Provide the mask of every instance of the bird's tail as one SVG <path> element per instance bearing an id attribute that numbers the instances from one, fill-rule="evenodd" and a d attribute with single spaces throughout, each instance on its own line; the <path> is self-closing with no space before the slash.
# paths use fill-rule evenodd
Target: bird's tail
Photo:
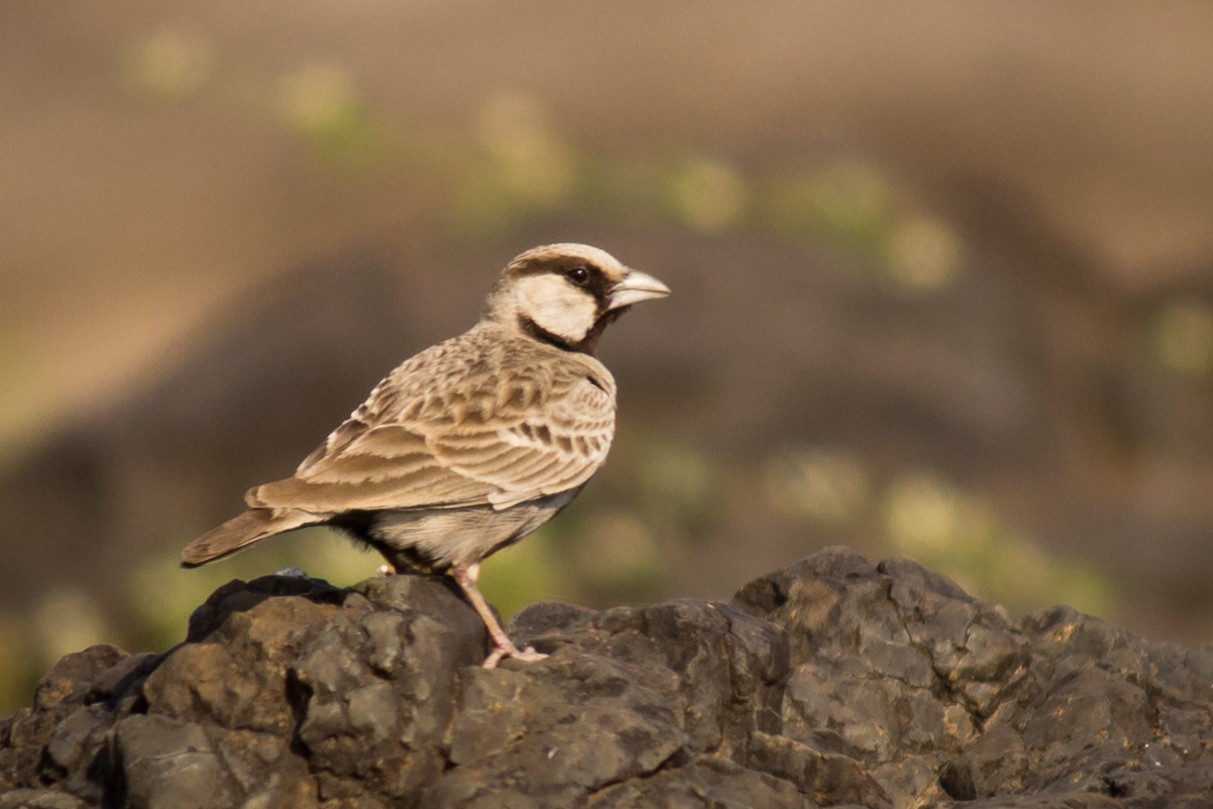
<path id="1" fill-rule="evenodd" d="M 198 566 L 234 553 L 249 545 L 274 535 L 321 521 L 316 515 L 300 511 L 290 511 L 276 514 L 270 509 L 251 509 L 209 531 L 186 546 L 182 552 L 182 567 Z"/>

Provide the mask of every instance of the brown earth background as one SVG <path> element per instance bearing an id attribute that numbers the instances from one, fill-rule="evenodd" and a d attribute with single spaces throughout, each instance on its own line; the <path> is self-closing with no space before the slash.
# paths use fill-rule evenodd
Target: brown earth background
<path id="1" fill-rule="evenodd" d="M 586 240 L 667 281 L 676 294 L 630 315 L 606 339 L 602 355 L 621 383 L 621 430 L 610 464 L 561 519 L 486 567 L 485 590 L 504 611 L 547 597 L 600 605 L 685 595 L 725 597 L 744 581 L 832 543 L 849 543 L 874 556 L 907 553 L 1014 611 L 1067 602 L 1153 637 L 1202 642 L 1213 628 L 1213 23 L 1209 4 L 1049 3 L 866 5 L 803 2 L 550 4 L 462 2 L 115 2 L 100 4 L 3 3 L 0 16 L 0 709 L 26 702 L 30 681 L 59 655 L 99 640 L 162 649 L 183 637 L 185 615 L 219 582 L 295 564 L 342 585 L 370 576 L 378 562 L 319 531 L 281 540 L 200 572 L 175 568 L 179 546 L 237 510 L 248 485 L 285 474 L 403 357 L 469 326 L 501 264 L 537 242 Z"/>

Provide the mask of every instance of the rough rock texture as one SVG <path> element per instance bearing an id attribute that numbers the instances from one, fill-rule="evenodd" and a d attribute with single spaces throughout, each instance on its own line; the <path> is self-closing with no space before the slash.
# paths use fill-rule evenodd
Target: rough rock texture
<path id="1" fill-rule="evenodd" d="M 168 653 L 133 655 L 101 645 L 63 658 L 40 682 L 33 705 L 0 722 L 0 809 L 79 809 L 83 807 L 478 807 L 498 809 L 668 807 L 750 809 L 794 807 L 1208 807 L 1213 797 L 1213 651 L 1147 642 L 1066 608 L 1049 609 L 1013 624 L 999 609 L 975 601 L 946 579 L 903 559 L 873 564 L 852 551 L 834 547 L 744 586 L 732 604 L 689 600 L 595 612 L 560 604 L 538 604 L 516 617 L 515 637 L 552 654 L 542 662 L 480 669 L 487 641 L 476 615 L 442 579 L 406 576 L 374 579 L 345 591 L 311 579 L 271 577 L 225 585 L 194 613 L 186 641 Z"/>

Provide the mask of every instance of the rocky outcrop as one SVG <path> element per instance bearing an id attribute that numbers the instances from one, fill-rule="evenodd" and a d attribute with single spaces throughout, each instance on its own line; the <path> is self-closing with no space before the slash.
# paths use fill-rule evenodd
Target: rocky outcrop
<path id="1" fill-rule="evenodd" d="M 102 806 L 165 807 L 597 807 L 950 807 L 1197 807 L 1213 803 L 1213 651 L 1149 642 L 1063 607 L 1012 622 L 1002 611 L 974 600 L 945 578 L 902 559 L 873 564 L 854 552 L 834 547 L 744 586 L 731 604 L 687 599 L 595 612 L 554 602 L 535 605 L 516 616 L 512 634 L 551 655 L 541 662 L 480 669 L 487 641 L 476 615 L 442 579 L 410 576 L 376 578 L 344 591 L 312 579 L 273 576 L 224 586 L 193 614 L 186 641 L 168 653 L 131 655 L 111 647 L 94 647 L 63 658 L 39 683 L 34 703 L 0 725 L 0 809 Z"/>

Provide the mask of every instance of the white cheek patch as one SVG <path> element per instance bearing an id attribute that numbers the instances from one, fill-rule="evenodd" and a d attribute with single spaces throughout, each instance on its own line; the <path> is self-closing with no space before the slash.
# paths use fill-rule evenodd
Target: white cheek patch
<path id="1" fill-rule="evenodd" d="M 577 343 L 584 339 L 594 324 L 597 314 L 597 306 L 593 297 L 588 293 L 572 286 L 562 277 L 550 274 L 528 276 L 520 279 L 515 286 L 515 298 L 518 312 L 528 318 L 546 332 L 571 343 Z"/>

